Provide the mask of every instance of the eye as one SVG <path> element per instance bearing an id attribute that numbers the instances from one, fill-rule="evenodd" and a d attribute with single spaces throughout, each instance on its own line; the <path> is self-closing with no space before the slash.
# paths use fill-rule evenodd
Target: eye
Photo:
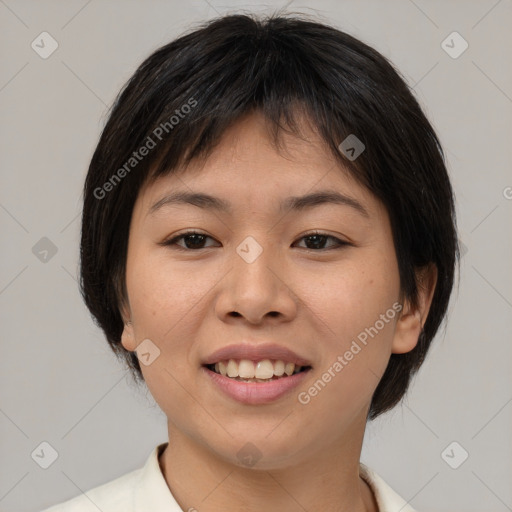
<path id="1" fill-rule="evenodd" d="M 159 245 L 168 246 L 173 246 L 179 250 L 197 250 L 207 248 L 204 245 L 207 238 L 213 240 L 213 238 L 203 233 L 195 231 L 188 231 L 161 243 Z M 351 244 L 326 233 L 315 231 L 316 232 L 309 233 L 300 238 L 299 240 L 306 240 L 306 249 L 313 250 L 317 250 L 321 251 L 340 248 Z M 327 240 L 335 241 L 330 247 L 324 247 Z M 179 242 L 183 241 L 183 245 L 179 244 Z"/>
<path id="2" fill-rule="evenodd" d="M 177 236 L 169 240 L 163 242 L 159 245 L 168 246 L 175 246 L 179 250 L 194 250 L 206 248 L 202 246 L 207 238 L 214 239 L 207 235 L 199 232 L 193 231 L 188 231 Z M 177 243 L 182 240 L 184 241 L 185 247 Z"/>
<path id="3" fill-rule="evenodd" d="M 300 240 L 307 240 L 313 247 L 306 247 L 306 249 L 321 250 L 337 249 L 344 246 L 351 245 L 347 242 L 341 240 L 333 236 L 326 233 L 315 231 L 316 232 L 309 233 L 300 238 Z M 335 242 L 334 244 L 327 248 L 323 247 L 328 238 Z"/>

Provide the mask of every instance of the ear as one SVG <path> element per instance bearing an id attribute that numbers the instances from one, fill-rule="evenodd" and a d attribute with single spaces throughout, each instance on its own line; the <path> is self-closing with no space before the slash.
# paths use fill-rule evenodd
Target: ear
<path id="1" fill-rule="evenodd" d="M 432 262 L 430 264 L 418 270 L 416 274 L 418 285 L 418 294 L 417 307 L 415 307 L 406 300 L 403 306 L 403 309 L 395 327 L 395 332 L 392 345 L 392 353 L 406 353 L 414 349 L 416 345 L 429 312 L 437 281 L 438 272 L 436 267 Z"/>
<path id="2" fill-rule="evenodd" d="M 133 325 L 130 319 L 130 315 L 129 310 L 126 306 L 121 306 L 121 315 L 123 319 L 124 324 L 123 331 L 121 337 L 121 344 L 126 350 L 131 352 L 135 351 L 136 345 Z"/>

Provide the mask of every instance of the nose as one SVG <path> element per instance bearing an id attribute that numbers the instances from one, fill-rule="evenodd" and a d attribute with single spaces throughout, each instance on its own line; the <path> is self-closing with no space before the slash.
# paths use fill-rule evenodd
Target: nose
<path id="1" fill-rule="evenodd" d="M 245 257 L 244 252 L 237 252 L 233 253 L 231 270 L 222 282 L 222 288 L 216 304 L 216 310 L 217 316 L 226 322 L 232 322 L 234 318 L 241 317 L 251 324 L 261 324 L 267 318 L 273 318 L 272 322 L 288 322 L 295 318 L 297 311 L 297 298 L 293 291 L 288 272 L 276 252 L 265 248 L 254 260 Z"/>

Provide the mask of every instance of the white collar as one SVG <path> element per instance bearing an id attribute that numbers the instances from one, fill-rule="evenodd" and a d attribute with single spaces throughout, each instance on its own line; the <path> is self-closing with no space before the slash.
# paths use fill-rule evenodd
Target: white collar
<path id="1" fill-rule="evenodd" d="M 374 494 L 380 512 L 415 512 L 415 510 L 384 481 L 378 474 L 362 463 L 360 463 L 360 476 L 365 480 L 372 490 Z"/>
<path id="2" fill-rule="evenodd" d="M 42 512 L 87 512 L 99 509 L 103 512 L 117 512 L 121 510 L 125 512 L 139 512 L 143 510 L 148 510 L 152 512 L 183 512 L 170 491 L 159 463 L 159 456 L 167 445 L 167 442 L 158 445 L 152 450 L 143 467 L 128 473 L 65 502 L 45 510 Z M 380 512 L 415 512 L 381 477 L 361 462 L 360 467 L 360 476 L 368 483 L 374 494 Z"/>
<path id="3" fill-rule="evenodd" d="M 136 495 L 136 509 L 141 510 L 145 507 L 149 510 L 158 510 L 157 506 L 170 512 L 181 512 L 180 508 L 169 490 L 158 461 L 158 456 L 169 443 L 164 443 L 159 445 L 153 450 L 144 467 L 141 476 L 141 483 L 139 491 Z M 416 512 L 407 503 L 404 499 L 397 494 L 378 474 L 362 463 L 360 463 L 360 476 L 368 483 L 374 494 L 380 512 Z"/>

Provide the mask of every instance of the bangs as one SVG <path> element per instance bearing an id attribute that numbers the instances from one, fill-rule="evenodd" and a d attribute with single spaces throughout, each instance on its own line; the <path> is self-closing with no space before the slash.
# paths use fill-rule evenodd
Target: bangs
<path id="1" fill-rule="evenodd" d="M 126 149 L 125 160 L 147 142 L 154 147 L 137 170 L 144 180 L 152 180 L 186 166 L 193 160 L 205 161 L 228 128 L 245 116 L 256 111 L 261 112 L 268 122 L 270 139 L 277 150 L 281 150 L 280 135 L 281 130 L 302 138 L 301 126 L 305 119 L 327 146 L 336 160 L 351 172 L 357 180 L 367 186 L 371 186 L 361 160 L 367 160 L 369 153 L 363 154 L 357 162 L 349 159 L 339 148 L 340 143 L 353 133 L 373 155 L 386 144 L 369 149 L 367 140 L 376 137 L 375 122 L 377 117 L 382 125 L 378 129 L 391 135 L 396 132 L 400 115 L 389 100 L 393 87 L 395 96 L 405 85 L 399 81 L 383 86 L 378 66 L 391 66 L 373 57 L 374 50 L 364 45 L 365 59 L 355 51 L 361 52 L 361 43 L 344 34 L 345 46 L 333 46 L 315 24 L 296 20 L 286 20 L 281 31 L 282 19 L 269 20 L 269 27 L 263 30 L 253 19 L 241 16 L 223 18 L 235 26 L 232 37 L 227 38 L 224 31 L 216 37 L 215 26 L 210 26 L 208 41 L 197 41 L 191 49 L 187 35 L 159 49 L 151 58 L 151 73 L 148 64 L 143 63 L 121 93 L 113 108 L 121 109 L 128 104 L 125 98 L 130 97 L 130 110 L 125 112 L 126 126 L 131 132 L 117 139 L 132 142 Z M 300 30 L 319 42 L 315 47 L 293 29 L 293 23 L 302 23 Z M 376 62 L 373 68 L 368 66 L 368 59 Z"/>

